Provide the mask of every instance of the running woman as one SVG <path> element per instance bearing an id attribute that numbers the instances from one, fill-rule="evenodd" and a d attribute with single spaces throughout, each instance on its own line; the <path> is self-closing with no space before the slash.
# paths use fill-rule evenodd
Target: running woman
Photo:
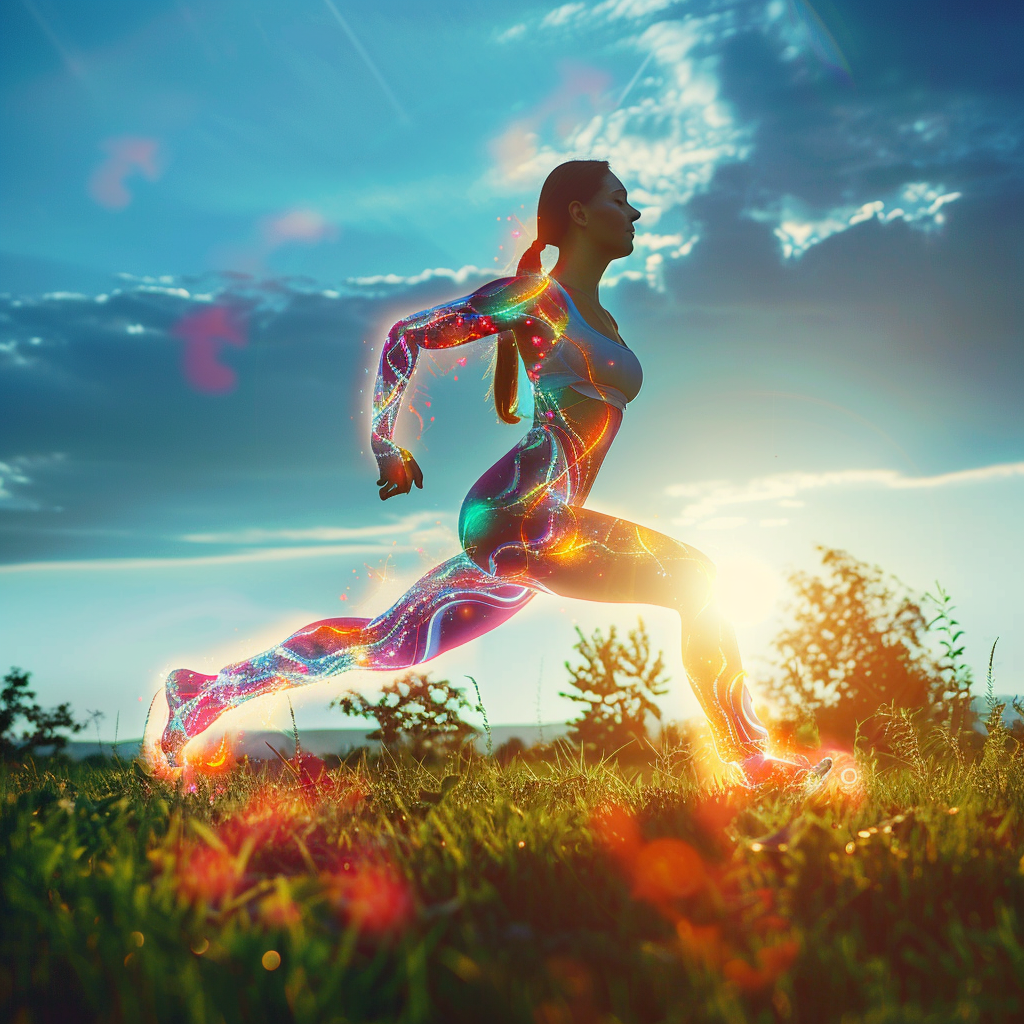
<path id="1" fill-rule="evenodd" d="M 537 239 L 522 257 L 515 277 L 497 279 L 471 294 L 400 321 L 390 331 L 382 351 L 373 396 L 372 449 L 378 463 L 380 498 L 385 501 L 423 486 L 423 474 L 413 455 L 393 441 L 396 420 L 421 350 L 443 350 L 496 336 L 494 399 L 499 419 L 515 425 L 520 356 L 533 389 L 534 423 L 524 437 L 477 481 L 463 503 L 459 520 L 460 553 L 429 571 L 394 606 L 375 618 L 329 618 L 310 624 L 268 651 L 209 676 L 181 669 L 171 673 L 151 712 L 144 752 L 156 771 L 174 776 L 185 766 L 200 772 L 214 767 L 199 738 L 225 712 L 257 697 L 358 668 L 392 672 L 421 664 L 493 629 L 519 611 L 538 593 L 603 602 L 651 604 L 672 609 L 680 615 L 683 665 L 709 724 L 720 758 L 739 766 L 749 786 L 822 779 L 832 765 L 828 758 L 814 766 L 770 756 L 768 732 L 754 712 L 734 632 L 714 602 L 712 562 L 699 550 L 649 528 L 584 507 L 629 402 L 642 388 L 642 366 L 599 299 L 599 283 L 610 262 L 631 254 L 639 211 L 629 204 L 626 189 L 605 161 L 577 160 L 558 165 L 544 182 L 538 204 Z M 543 274 L 540 257 L 545 245 L 558 246 L 560 256 L 550 274 Z"/>

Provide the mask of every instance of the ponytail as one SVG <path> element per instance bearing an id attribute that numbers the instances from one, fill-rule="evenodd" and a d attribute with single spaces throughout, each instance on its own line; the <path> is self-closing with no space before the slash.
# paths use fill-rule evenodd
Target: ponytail
<path id="1" fill-rule="evenodd" d="M 520 417 L 514 413 L 518 397 L 518 374 L 519 362 L 518 347 L 514 336 L 504 335 L 498 339 L 493 385 L 495 406 L 499 417 L 504 423 L 515 424 L 520 423 Z"/>
<path id="2" fill-rule="evenodd" d="M 576 200 L 587 203 L 596 195 L 610 169 L 607 161 L 589 160 L 570 160 L 554 168 L 545 180 L 540 193 L 537 216 L 538 236 L 522 256 L 517 267 L 517 276 L 542 274 L 541 253 L 547 244 L 558 245 L 569 225 L 569 203 Z M 502 421 L 511 424 L 520 423 L 520 417 L 513 413 L 517 403 L 519 355 L 515 337 L 506 335 L 499 338 L 496 355 L 493 389 L 496 411 Z"/>
<path id="3" fill-rule="evenodd" d="M 547 243 L 538 238 L 524 253 L 518 264 L 517 271 L 517 276 L 522 276 L 528 274 L 538 275 L 542 272 L 541 257 L 542 250 L 546 247 Z"/>
<path id="4" fill-rule="evenodd" d="M 520 422 L 520 418 L 514 411 L 517 405 L 519 360 L 518 347 L 515 337 L 506 335 L 498 338 L 493 387 L 495 406 L 498 417 L 505 423 L 516 424 Z M 538 238 L 526 251 L 520 259 L 517 269 L 517 276 L 542 274 L 540 255 L 546 244 Z"/>

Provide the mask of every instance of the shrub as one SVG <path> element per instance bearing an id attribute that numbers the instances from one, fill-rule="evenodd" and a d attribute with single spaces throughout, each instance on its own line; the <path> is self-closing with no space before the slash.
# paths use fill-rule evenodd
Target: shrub
<path id="1" fill-rule="evenodd" d="M 38 748 L 50 748 L 52 753 L 60 753 L 68 743 L 68 737 L 56 731 L 66 729 L 73 733 L 81 731 L 85 725 L 74 720 L 70 704 L 66 702 L 50 709 L 44 709 L 35 702 L 35 692 L 27 688 L 31 674 L 13 666 L 3 679 L 3 687 L 0 691 L 0 761 L 18 761 L 34 754 Z M 17 723 L 23 722 L 21 733 L 17 735 Z"/>
<path id="2" fill-rule="evenodd" d="M 920 726 L 934 725 L 956 716 L 961 727 L 966 720 L 965 699 L 971 680 L 959 662 L 957 623 L 950 616 L 952 606 L 938 598 L 939 615 L 929 623 L 919 601 L 896 579 L 840 550 L 818 547 L 825 572 L 819 575 L 795 571 L 788 579 L 795 595 L 791 608 L 793 623 L 772 641 L 778 656 L 775 675 L 763 689 L 786 709 L 797 714 L 813 714 L 823 738 L 851 746 L 859 733 L 873 748 L 889 750 L 885 723 L 877 714 L 878 709 L 921 709 Z M 938 657 L 932 650 L 930 627 L 938 623 L 944 654 Z"/>
<path id="3" fill-rule="evenodd" d="M 588 640 L 577 626 L 578 641 L 573 648 L 583 657 L 583 664 L 577 667 L 565 662 L 574 692 L 563 692 L 559 695 L 586 706 L 581 716 L 571 722 L 568 737 L 574 744 L 605 756 L 634 743 L 646 744 L 648 717 L 661 721 L 661 710 L 653 699 L 667 692 L 668 677 L 663 677 L 664 661 L 662 651 L 652 660 L 649 638 L 642 619 L 638 619 L 638 628 L 629 632 L 627 644 L 619 640 L 614 626 L 610 627 L 606 638 L 598 628 Z"/>
<path id="4" fill-rule="evenodd" d="M 467 739 L 478 730 L 460 718 L 460 711 L 474 709 L 459 689 L 446 680 L 432 682 L 426 674 L 410 672 L 384 685 L 379 699 L 375 703 L 355 691 L 332 700 L 330 707 L 337 707 L 346 715 L 375 719 L 379 727 L 368 736 L 393 752 L 404 746 L 417 761 L 431 754 L 442 754 L 462 747 Z"/>

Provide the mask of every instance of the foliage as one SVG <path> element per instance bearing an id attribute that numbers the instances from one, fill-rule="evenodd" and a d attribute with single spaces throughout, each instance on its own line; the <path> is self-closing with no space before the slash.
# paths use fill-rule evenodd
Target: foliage
<path id="1" fill-rule="evenodd" d="M 887 750 L 886 725 L 877 714 L 879 707 L 922 709 L 924 722 L 935 724 L 957 717 L 960 732 L 969 724 L 968 689 L 970 681 L 959 660 L 962 650 L 948 599 L 941 603 L 937 620 L 943 628 L 944 658 L 937 658 L 930 646 L 929 625 L 921 605 L 898 581 L 844 551 L 819 547 L 824 573 L 816 575 L 797 571 L 788 578 L 796 598 L 791 606 L 793 623 L 774 639 L 777 675 L 764 686 L 768 694 L 786 708 L 814 715 L 823 739 L 851 746 L 858 735 L 876 749 Z"/>
<path id="2" fill-rule="evenodd" d="M 965 645 L 961 642 L 964 633 L 958 620 L 953 617 L 955 607 L 949 594 L 937 582 L 935 595 L 926 594 L 924 598 L 935 607 L 936 613 L 926 627 L 937 635 L 942 654 L 937 665 L 946 685 L 944 703 L 947 714 L 945 719 L 952 734 L 959 736 L 970 735 L 978 717 L 971 707 L 973 678 L 970 669 L 963 660 Z M 992 696 L 991 661 L 990 659 L 989 680 L 989 704 L 993 703 Z"/>
<path id="3" fill-rule="evenodd" d="M 564 664 L 570 675 L 570 684 L 577 692 L 559 692 L 562 696 L 586 706 L 581 716 L 570 723 L 569 739 L 582 748 L 592 749 L 605 756 L 634 743 L 643 744 L 647 737 L 648 716 L 661 720 L 661 710 L 653 699 L 667 692 L 667 677 L 663 677 L 664 661 L 661 651 L 652 662 L 649 639 L 642 619 L 638 619 L 638 628 L 628 633 L 628 644 L 618 640 L 615 625 L 610 627 L 607 638 L 598 628 L 588 640 L 577 626 L 578 641 L 573 648 L 583 657 L 583 665 Z"/>
<path id="4" fill-rule="evenodd" d="M 983 755 L 965 765 L 920 751 L 920 771 L 848 763 L 855 782 L 802 807 L 792 797 L 703 789 L 688 778 L 622 773 L 613 763 L 450 761 L 436 770 L 388 758 L 337 768 L 309 786 L 285 772 L 274 778 L 241 770 L 191 792 L 155 784 L 128 765 L 97 769 L 65 765 L 0 773 L 0 1020 L 274 1024 L 365 1023 L 614 1021 L 624 1024 L 885 1021 L 1015 1021 L 1024 1009 L 1019 982 L 1024 966 L 1024 761 L 992 732 Z"/>
<path id="5" fill-rule="evenodd" d="M 467 739 L 478 730 L 460 718 L 460 711 L 477 709 L 466 700 L 462 690 L 446 680 L 432 682 L 426 674 L 411 672 L 384 685 L 380 698 L 374 703 L 357 692 L 350 692 L 332 701 L 329 707 L 338 707 L 344 715 L 373 718 L 379 727 L 368 736 L 390 750 L 406 748 L 414 759 L 421 760 L 426 756 L 461 748 Z"/>
<path id="6" fill-rule="evenodd" d="M 53 708 L 44 709 L 35 702 L 35 692 L 28 689 L 31 674 L 13 666 L 3 679 L 3 687 L 0 691 L 0 761 L 21 760 L 35 753 L 38 748 L 49 748 L 53 754 L 63 750 L 69 739 L 56 730 L 68 730 L 74 734 L 84 728 L 84 723 L 75 722 L 70 704 L 65 702 Z M 20 719 L 24 723 L 18 736 L 16 727 Z"/>

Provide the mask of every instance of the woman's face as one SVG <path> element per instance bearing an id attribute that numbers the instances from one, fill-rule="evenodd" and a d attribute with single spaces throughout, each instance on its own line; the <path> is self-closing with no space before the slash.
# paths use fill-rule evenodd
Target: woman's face
<path id="1" fill-rule="evenodd" d="M 577 203 L 570 204 L 570 215 L 573 221 L 583 229 L 589 242 L 612 259 L 621 258 L 633 252 L 634 223 L 642 214 L 628 203 L 626 189 L 616 176 L 609 171 L 595 196 L 587 204 Z"/>

